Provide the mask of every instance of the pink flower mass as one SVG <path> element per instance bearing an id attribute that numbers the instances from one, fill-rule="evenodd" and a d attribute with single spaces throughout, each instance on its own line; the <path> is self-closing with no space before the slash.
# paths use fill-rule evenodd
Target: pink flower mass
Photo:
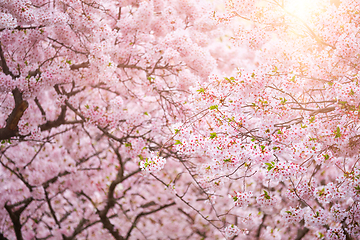
<path id="1" fill-rule="evenodd" d="M 249 239 L 254 240 L 282 239 L 291 240 L 360 240 L 360 1 L 352 0 L 0 0 L 0 240 L 58 240 L 93 239 L 138 240 L 142 239 L 205 240 Z"/>

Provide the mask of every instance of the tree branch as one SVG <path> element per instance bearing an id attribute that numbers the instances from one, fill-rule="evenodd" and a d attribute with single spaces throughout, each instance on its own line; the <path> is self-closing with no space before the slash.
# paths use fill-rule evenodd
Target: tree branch
<path id="1" fill-rule="evenodd" d="M 0 140 L 10 139 L 12 137 L 17 135 L 18 133 L 18 123 L 24 113 L 28 107 L 28 102 L 22 99 L 22 94 L 18 88 L 16 88 L 12 91 L 15 102 L 15 106 L 13 110 L 7 119 L 5 128 L 1 128 L 0 131 Z"/>
<path id="2" fill-rule="evenodd" d="M 153 213 L 157 212 L 165 208 L 172 206 L 176 204 L 175 202 L 171 202 L 173 203 L 166 204 L 154 210 L 147 212 L 143 212 L 137 215 L 134 220 L 132 225 L 128 231 L 128 232 L 125 239 L 129 239 L 130 236 L 132 231 L 136 226 L 137 223 L 141 217 L 152 214 Z"/>
<path id="3" fill-rule="evenodd" d="M 56 127 L 57 127 L 65 123 L 66 109 L 66 105 L 62 105 L 60 114 L 56 120 L 52 121 L 48 121 L 44 124 L 40 125 L 41 132 L 42 131 L 51 130 L 49 129 Z"/>
<path id="4" fill-rule="evenodd" d="M 23 240 L 23 238 L 21 230 L 22 226 L 20 222 L 20 215 L 33 200 L 33 198 L 27 198 L 20 203 L 13 205 L 8 205 L 6 202 L 5 207 L 12 221 L 15 233 L 17 240 Z M 20 204 L 24 204 L 24 206 L 20 207 L 18 210 L 14 211 L 12 211 L 12 209 Z"/>

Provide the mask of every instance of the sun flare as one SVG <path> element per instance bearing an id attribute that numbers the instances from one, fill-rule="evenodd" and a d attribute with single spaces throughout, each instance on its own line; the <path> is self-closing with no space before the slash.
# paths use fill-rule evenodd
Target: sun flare
<path id="1" fill-rule="evenodd" d="M 311 17 L 314 12 L 320 11 L 324 3 L 324 1 L 320 0 L 285 0 L 283 5 L 285 10 L 304 21 L 308 21 Z"/>

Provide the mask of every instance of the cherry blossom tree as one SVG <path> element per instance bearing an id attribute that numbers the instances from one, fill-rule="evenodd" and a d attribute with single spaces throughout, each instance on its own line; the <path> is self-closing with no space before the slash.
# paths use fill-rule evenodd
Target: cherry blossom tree
<path id="1" fill-rule="evenodd" d="M 1 115 L 0 120 L 0 193 L 0 238 L 5 239 L 357 239 L 360 235 L 360 193 L 359 140 L 358 37 L 360 5 L 357 1 L 233 0 L 216 1 L 198 0 L 53 0 L 2 0 L 0 4 Z"/>
<path id="2" fill-rule="evenodd" d="M 67 1 L 31 0 L 0 1 L 1 15 L 0 31 L 1 89 L 1 120 L 0 124 L 1 156 L 0 237 L 7 239 L 155 239 L 161 238 L 182 239 L 221 236 L 219 225 L 208 226 L 209 221 L 200 211 L 207 196 L 192 186 L 192 179 L 180 162 L 184 160 L 173 148 L 171 137 L 174 124 L 188 121 L 193 111 L 184 105 L 191 94 L 190 87 L 207 80 L 209 74 L 222 64 L 224 72 L 231 67 L 223 61 L 236 61 L 238 53 L 233 51 L 229 56 L 220 57 L 220 52 L 232 52 L 220 39 L 224 34 L 212 15 L 213 5 L 206 1 L 140 1 L 136 0 L 104 1 L 71 0 Z M 198 201 L 197 206 L 192 203 Z"/>
<path id="3" fill-rule="evenodd" d="M 224 198 L 229 195 L 232 207 L 227 206 L 218 212 L 225 213 L 223 221 L 229 225 L 224 230 L 229 238 L 246 239 L 360 239 L 360 218 L 359 114 L 359 16 L 360 5 L 358 1 L 264 1 L 228 0 L 226 4 L 226 13 L 215 15 L 219 22 L 226 22 L 235 30 L 231 39 L 235 45 L 244 45 L 256 52 L 256 63 L 253 69 L 239 69 L 236 73 L 226 76 L 212 75 L 209 82 L 201 83 L 189 104 L 202 116 L 176 129 L 176 149 L 184 156 L 195 158 L 198 169 L 193 175 L 202 189 L 211 197 Z M 222 208 L 215 203 L 215 209 Z"/>

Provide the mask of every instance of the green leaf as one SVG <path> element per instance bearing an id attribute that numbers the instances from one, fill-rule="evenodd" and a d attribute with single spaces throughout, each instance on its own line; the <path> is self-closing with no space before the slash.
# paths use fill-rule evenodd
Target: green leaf
<path id="1" fill-rule="evenodd" d="M 145 161 L 144 166 L 145 168 L 149 166 L 150 164 L 147 160 L 149 159 L 146 159 L 146 163 Z"/>
<path id="2" fill-rule="evenodd" d="M 279 130 L 278 129 L 277 134 L 283 134 L 281 130 Z"/>
<path id="3" fill-rule="evenodd" d="M 214 131 L 214 133 L 210 133 L 210 139 L 215 139 L 213 138 L 217 137 L 217 135 Z"/>
<path id="4" fill-rule="evenodd" d="M 206 92 L 205 91 L 205 89 L 203 88 L 199 88 L 201 89 L 197 90 L 197 92 L 202 93 Z"/>
<path id="5" fill-rule="evenodd" d="M 230 77 L 230 78 L 225 77 L 224 79 L 228 81 L 229 83 L 233 83 L 235 80 L 235 78 L 234 77 Z"/>
<path id="6" fill-rule="evenodd" d="M 271 199 L 271 198 L 266 190 L 263 190 L 264 194 L 264 197 L 267 199 Z"/>
<path id="7" fill-rule="evenodd" d="M 267 171 L 268 169 L 268 171 L 272 169 L 273 168 L 271 163 L 266 163 L 264 164 L 268 166 Z"/>
<path id="8" fill-rule="evenodd" d="M 340 138 L 341 136 L 340 129 L 338 126 L 335 133 L 335 138 Z"/>
<path id="9" fill-rule="evenodd" d="M 86 104 L 85 107 L 87 109 L 89 109 L 89 105 Z"/>
<path id="10" fill-rule="evenodd" d="M 175 140 L 175 145 L 178 145 L 183 143 L 179 140 Z"/>
<path id="11" fill-rule="evenodd" d="M 325 160 L 325 161 L 329 159 L 330 157 L 328 154 L 324 154 L 323 156 Z"/>
<path id="12" fill-rule="evenodd" d="M 175 134 L 177 134 L 181 131 L 179 129 L 175 129 Z"/>
<path id="13" fill-rule="evenodd" d="M 275 167 L 275 163 L 273 161 L 270 163 L 263 163 L 267 166 L 267 170 L 269 171 Z"/>
<path id="14" fill-rule="evenodd" d="M 315 121 L 315 116 L 312 116 L 309 120 L 310 124 L 311 123 Z"/>
<path id="15" fill-rule="evenodd" d="M 251 77 L 254 78 L 255 77 L 255 73 L 252 73 Z"/>
<path id="16" fill-rule="evenodd" d="M 144 112 L 144 115 L 148 116 L 149 114 L 146 112 Z"/>
<path id="17" fill-rule="evenodd" d="M 346 105 L 347 103 L 347 101 L 340 101 L 338 102 L 342 105 Z"/>
<path id="18" fill-rule="evenodd" d="M 132 147 L 132 144 L 127 142 L 125 143 L 125 147 Z"/>
<path id="19" fill-rule="evenodd" d="M 351 96 L 355 94 L 355 93 L 352 88 L 349 94 Z"/>
<path id="20" fill-rule="evenodd" d="M 283 104 L 284 106 L 287 101 L 286 98 L 280 98 L 282 106 Z"/>
<path id="21" fill-rule="evenodd" d="M 150 83 L 154 83 L 153 82 L 155 79 L 155 77 L 148 76 L 147 79 Z"/>
<path id="22" fill-rule="evenodd" d="M 290 80 L 291 82 L 295 82 L 295 80 L 296 76 L 293 76 Z"/>
<path id="23" fill-rule="evenodd" d="M 214 106 L 210 106 L 209 109 L 212 110 L 218 109 L 218 105 L 212 105 Z"/>

